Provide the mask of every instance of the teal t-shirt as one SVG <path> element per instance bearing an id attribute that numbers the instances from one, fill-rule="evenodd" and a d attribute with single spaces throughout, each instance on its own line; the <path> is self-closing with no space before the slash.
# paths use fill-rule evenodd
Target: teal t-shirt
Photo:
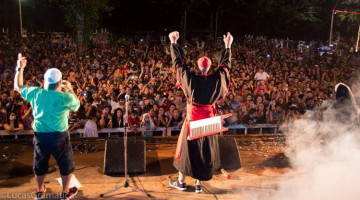
<path id="1" fill-rule="evenodd" d="M 34 132 L 63 132 L 68 130 L 68 126 L 69 110 L 76 112 L 80 106 L 80 101 L 71 94 L 53 90 L 46 90 L 38 87 L 28 86 L 23 86 L 21 89 L 21 96 L 25 99 L 30 102 L 33 109 L 34 122 L 33 126 Z"/>

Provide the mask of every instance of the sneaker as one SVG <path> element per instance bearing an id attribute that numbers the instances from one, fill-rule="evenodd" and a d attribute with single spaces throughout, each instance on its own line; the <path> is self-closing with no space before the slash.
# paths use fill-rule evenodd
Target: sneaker
<path id="1" fill-rule="evenodd" d="M 44 197 L 44 193 L 46 192 L 46 188 L 44 184 L 44 191 L 40 192 L 36 191 L 35 196 L 35 200 L 42 200 Z"/>
<path id="2" fill-rule="evenodd" d="M 200 184 L 196 185 L 195 183 L 195 193 L 201 193 L 202 191 L 202 185 Z"/>
<path id="3" fill-rule="evenodd" d="M 78 189 L 75 187 L 69 189 L 69 193 L 62 193 L 61 198 L 61 200 L 68 200 L 74 198 L 74 196 L 78 193 Z"/>
<path id="4" fill-rule="evenodd" d="M 170 177 L 169 184 L 170 186 L 177 189 L 182 191 L 186 190 L 186 184 L 184 183 L 181 184 L 178 180 L 178 178 L 174 179 L 171 179 Z"/>

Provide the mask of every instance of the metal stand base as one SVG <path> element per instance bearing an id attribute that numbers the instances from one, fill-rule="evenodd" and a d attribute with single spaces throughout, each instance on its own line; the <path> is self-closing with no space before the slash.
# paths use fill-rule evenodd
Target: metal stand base
<path id="1" fill-rule="evenodd" d="M 100 195 L 101 198 L 104 197 L 109 194 L 116 191 L 120 190 L 122 188 L 129 188 L 127 187 L 131 188 L 137 192 L 141 193 L 148 197 L 151 197 L 151 195 L 146 192 L 141 190 L 129 185 L 128 180 L 125 180 L 124 184 L 122 186 L 118 187 L 116 186 L 114 189 Z"/>

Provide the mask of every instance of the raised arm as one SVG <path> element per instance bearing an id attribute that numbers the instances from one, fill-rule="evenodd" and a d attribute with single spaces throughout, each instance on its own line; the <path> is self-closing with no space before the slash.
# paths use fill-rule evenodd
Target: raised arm
<path id="1" fill-rule="evenodd" d="M 14 89 L 15 91 L 20 92 L 21 88 L 22 87 L 24 86 L 23 81 L 23 73 L 24 69 L 26 66 L 27 62 L 26 58 L 21 55 L 19 52 L 18 57 L 16 69 L 16 73 L 14 79 Z"/>
<path id="2" fill-rule="evenodd" d="M 74 91 L 72 86 L 70 82 L 68 81 L 63 80 L 62 82 L 64 85 L 64 89 L 75 97 L 76 100 L 79 100 L 79 98 Z"/>
<path id="3" fill-rule="evenodd" d="M 225 46 L 225 50 L 222 52 L 219 64 L 227 67 L 230 68 L 231 52 L 231 47 L 233 40 L 233 36 L 232 36 L 229 31 L 226 36 L 224 35 L 223 34 L 224 39 L 223 39 Z"/>
<path id="4" fill-rule="evenodd" d="M 183 65 L 185 62 L 185 55 L 183 50 L 178 44 L 177 46 L 177 41 L 179 38 L 179 32 L 175 31 L 169 34 L 170 42 L 171 40 L 170 52 L 172 59 L 172 61 L 176 69 L 181 65 Z"/>

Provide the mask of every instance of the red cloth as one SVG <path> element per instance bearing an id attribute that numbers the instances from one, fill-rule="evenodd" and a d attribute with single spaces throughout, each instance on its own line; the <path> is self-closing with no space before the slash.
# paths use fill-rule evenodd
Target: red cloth
<path id="1" fill-rule="evenodd" d="M 195 103 L 192 105 L 190 121 L 197 120 L 199 120 L 211 117 L 214 117 L 216 114 L 216 110 L 214 106 L 215 105 L 204 105 Z M 180 133 L 175 154 L 175 158 L 176 162 L 179 162 L 181 154 L 182 144 L 183 136 L 185 129 L 185 127 L 190 128 L 188 127 L 190 126 L 184 125 L 183 126 Z M 189 129 L 188 132 L 189 134 Z"/>
<path id="2" fill-rule="evenodd" d="M 267 91 L 268 89 L 266 85 L 262 86 L 255 86 L 254 90 L 253 91 L 254 94 L 256 90 L 256 95 L 258 95 L 261 89 L 262 90 L 263 90 L 265 94 L 266 89 Z"/>
<path id="3" fill-rule="evenodd" d="M 137 117 L 134 119 L 130 116 L 128 119 L 128 123 L 134 125 L 135 123 L 138 127 L 139 126 L 141 121 L 140 121 L 139 117 Z"/>
<path id="4" fill-rule="evenodd" d="M 216 111 L 213 105 L 193 105 L 192 108 L 190 120 L 198 120 L 207 118 L 212 117 L 214 117 L 216 115 Z"/>
<path id="5" fill-rule="evenodd" d="M 123 76 L 126 72 L 127 70 L 128 72 L 128 69 L 126 65 L 123 65 L 122 70 L 122 74 Z"/>
<path id="6" fill-rule="evenodd" d="M 20 112 L 22 118 L 23 115 L 24 117 L 25 111 L 24 113 L 25 109 L 29 108 L 28 107 L 25 103 L 24 105 L 22 105 L 20 110 L 21 114 Z"/>
<path id="7" fill-rule="evenodd" d="M 211 117 L 214 117 L 216 114 L 216 110 L 214 106 L 215 105 L 204 105 L 195 103 L 192 105 L 190 121 L 191 120 L 199 120 Z M 181 154 L 182 145 L 184 130 L 185 132 L 185 127 L 190 128 L 186 125 L 183 125 L 180 133 L 175 154 L 175 158 L 176 162 L 179 162 Z"/>
<path id="8" fill-rule="evenodd" d="M 248 101 L 244 101 L 243 104 L 246 106 L 250 106 L 250 103 Z"/>

